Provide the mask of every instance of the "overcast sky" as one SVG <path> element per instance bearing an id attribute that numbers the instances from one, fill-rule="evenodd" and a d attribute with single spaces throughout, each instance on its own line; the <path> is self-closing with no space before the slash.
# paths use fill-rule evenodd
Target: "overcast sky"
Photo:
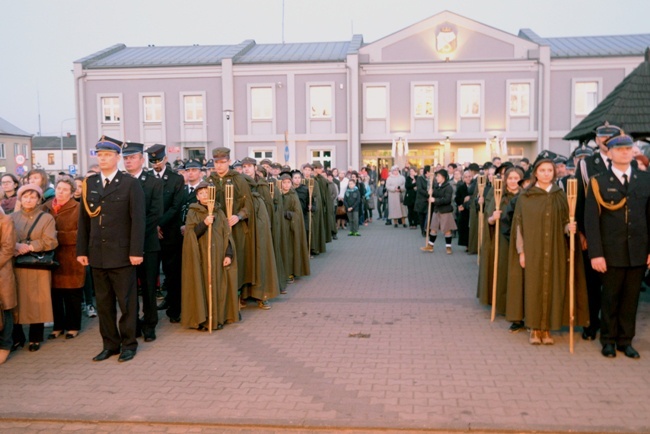
<path id="1" fill-rule="evenodd" d="M 0 27 L 0 116 L 25 131 L 35 134 L 39 132 L 39 111 L 42 136 L 75 131 L 75 115 L 72 64 L 76 60 L 118 43 L 132 47 L 153 44 L 158 46 L 235 44 L 249 38 L 259 43 L 282 43 L 282 0 L 112 0 L 103 2 L 83 0 L 0 0 L 2 23 Z M 530 28 L 542 37 L 650 33 L 650 0 L 460 0 L 452 1 L 428 0 L 285 0 L 284 42 L 342 41 L 350 39 L 352 34 L 362 34 L 365 42 L 372 42 L 445 10 L 450 11 L 493 27 L 516 35 L 521 28 Z"/>

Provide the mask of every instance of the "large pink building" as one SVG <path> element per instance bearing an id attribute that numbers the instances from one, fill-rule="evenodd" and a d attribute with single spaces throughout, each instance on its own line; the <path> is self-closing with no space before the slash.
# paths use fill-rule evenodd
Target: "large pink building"
<path id="1" fill-rule="evenodd" d="M 514 35 L 446 11 L 369 44 L 359 34 L 344 42 L 257 44 L 251 39 L 236 45 L 157 47 L 129 47 L 119 44 L 74 62 L 74 69 L 81 172 L 93 161 L 92 149 L 98 137 L 104 135 L 147 144 L 166 143 L 171 159 L 210 155 L 212 148 L 224 145 L 233 149 L 235 159 L 249 156 L 287 162 L 293 166 L 305 162 L 321 161 L 327 166 L 343 168 L 409 162 L 415 165 L 470 161 L 483 162 L 497 155 L 514 160 L 534 156 L 543 148 L 567 155 L 576 144 L 561 139 L 643 60 L 644 49 L 650 45 L 650 34 L 614 36 L 543 38 L 526 28 Z"/>

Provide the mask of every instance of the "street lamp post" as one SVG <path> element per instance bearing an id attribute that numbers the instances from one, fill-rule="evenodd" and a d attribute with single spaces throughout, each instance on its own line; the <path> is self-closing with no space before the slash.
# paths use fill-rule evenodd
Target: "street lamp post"
<path id="1" fill-rule="evenodd" d="M 63 125 L 66 121 L 75 120 L 76 118 L 72 117 L 74 118 L 67 118 L 61 121 L 60 128 L 60 142 L 61 162 L 61 171 L 65 172 L 64 161 L 63 137 Z"/>

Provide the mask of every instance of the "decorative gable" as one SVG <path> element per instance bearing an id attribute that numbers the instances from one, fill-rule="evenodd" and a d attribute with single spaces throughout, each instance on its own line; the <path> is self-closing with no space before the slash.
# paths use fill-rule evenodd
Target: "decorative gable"
<path id="1" fill-rule="evenodd" d="M 448 11 L 436 15 L 367 45 L 359 50 L 362 63 L 387 63 L 457 61 L 471 61 L 529 59 L 529 51 L 538 49 L 539 45 L 533 42 L 458 15 Z"/>

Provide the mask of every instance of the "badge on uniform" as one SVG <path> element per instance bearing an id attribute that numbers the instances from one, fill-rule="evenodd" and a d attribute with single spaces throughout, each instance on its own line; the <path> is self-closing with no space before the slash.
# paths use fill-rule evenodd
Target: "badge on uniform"
<path id="1" fill-rule="evenodd" d="M 607 192 L 618 192 L 618 189 L 614 188 L 609 188 L 608 187 Z"/>

